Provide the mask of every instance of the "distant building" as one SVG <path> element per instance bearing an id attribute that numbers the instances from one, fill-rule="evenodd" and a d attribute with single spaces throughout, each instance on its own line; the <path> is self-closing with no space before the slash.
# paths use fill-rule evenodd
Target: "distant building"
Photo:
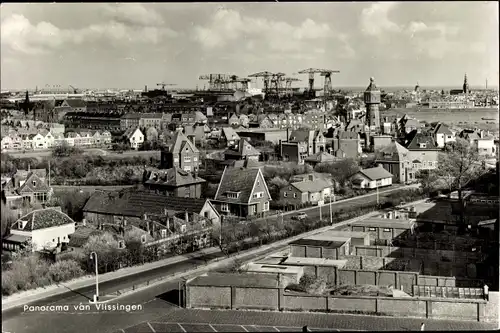
<path id="1" fill-rule="evenodd" d="M 423 133 L 418 130 L 415 130 L 408 134 L 405 140 L 405 147 L 407 148 L 410 160 L 412 161 L 412 167 L 415 171 L 420 170 L 427 170 L 436 169 L 438 166 L 438 153 L 440 149 L 436 147 L 434 140 L 431 136 L 426 133 Z"/>
<path id="2" fill-rule="evenodd" d="M 380 91 L 375 84 L 373 77 L 371 77 L 369 85 L 364 93 L 364 100 L 366 107 L 366 123 L 370 128 L 374 127 L 375 131 L 380 131 L 380 121 L 379 106 L 381 102 L 381 95 Z"/>
<path id="3" fill-rule="evenodd" d="M 47 173 L 46 169 L 29 169 L 27 170 L 18 170 L 9 178 L 2 187 L 3 196 L 10 207 L 19 206 L 25 201 L 31 203 L 40 203 L 42 204 L 50 200 L 52 193 L 52 189 L 47 180 Z"/>
<path id="4" fill-rule="evenodd" d="M 132 128 L 138 128 L 140 125 L 140 120 L 142 116 L 140 113 L 127 113 L 120 118 L 120 126 L 121 130 L 125 131 Z"/>
<path id="5" fill-rule="evenodd" d="M 334 136 L 332 143 L 333 145 L 332 149 L 335 156 L 339 158 L 357 158 L 361 152 L 361 148 L 359 136 L 358 132 L 352 131 L 338 131 Z"/>
<path id="6" fill-rule="evenodd" d="M 145 140 L 144 135 L 140 129 L 138 128 L 129 128 L 123 135 L 124 139 L 130 144 L 131 148 L 136 149 L 136 150 L 140 148 L 144 142 Z"/>
<path id="7" fill-rule="evenodd" d="M 321 152 L 326 151 L 326 139 L 321 131 L 305 129 L 299 129 L 292 132 L 288 141 L 280 143 L 280 153 L 285 161 L 293 161 L 302 164 L 308 156 Z"/>
<path id="8" fill-rule="evenodd" d="M 261 152 L 253 147 L 246 139 L 241 139 L 238 144 L 238 146 L 234 149 L 229 149 L 224 152 L 225 158 L 227 160 L 254 160 L 258 161 L 261 154 Z"/>
<path id="9" fill-rule="evenodd" d="M 325 200 L 332 196 L 332 189 L 334 185 L 332 180 L 322 177 L 318 177 L 313 174 L 309 174 L 307 178 L 297 182 L 292 182 L 287 186 L 280 190 L 280 200 L 284 202 L 288 205 L 296 206 L 307 203 L 318 204 L 323 204 Z"/>
<path id="10" fill-rule="evenodd" d="M 440 123 L 439 122 L 433 130 L 432 130 L 431 134 L 436 143 L 436 147 L 442 148 L 447 144 L 453 142 L 457 141 L 456 140 L 455 134 L 449 129 L 449 127 L 444 124 Z"/>
<path id="11" fill-rule="evenodd" d="M 404 147 L 395 141 L 392 141 L 391 144 L 381 148 L 375 162 L 382 165 L 383 168 L 390 172 L 393 176 L 393 183 L 404 183 L 411 182 L 415 180 L 415 171 L 413 170 L 413 166 L 410 159 L 410 152 Z"/>

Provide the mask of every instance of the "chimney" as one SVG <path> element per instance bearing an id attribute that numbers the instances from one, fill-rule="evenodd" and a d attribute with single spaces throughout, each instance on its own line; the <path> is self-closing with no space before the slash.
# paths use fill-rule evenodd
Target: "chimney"
<path id="1" fill-rule="evenodd" d="M 86 226 L 86 220 L 84 217 L 82 220 L 82 226 Z"/>
<path id="2" fill-rule="evenodd" d="M 193 135 L 191 138 L 192 144 L 195 145 L 196 141 L 196 137 Z"/>
<path id="3" fill-rule="evenodd" d="M 143 220 L 146 221 L 147 219 L 147 215 L 145 212 L 143 215 Z"/>
<path id="4" fill-rule="evenodd" d="M 127 219 L 125 218 L 123 218 L 123 226 L 126 227 L 127 225 Z"/>
<path id="5" fill-rule="evenodd" d="M 189 216 L 187 211 L 185 211 L 185 223 L 188 224 L 189 222 Z"/>
<path id="6" fill-rule="evenodd" d="M 147 232 L 150 233 L 150 225 L 149 221 L 146 221 L 146 224 Z"/>
<path id="7" fill-rule="evenodd" d="M 480 130 L 479 133 L 480 138 L 483 139 L 484 137 L 484 130 Z"/>

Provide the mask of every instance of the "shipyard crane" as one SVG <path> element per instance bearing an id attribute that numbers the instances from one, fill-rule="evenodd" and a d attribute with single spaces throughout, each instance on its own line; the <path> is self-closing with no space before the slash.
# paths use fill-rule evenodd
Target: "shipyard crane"
<path id="1" fill-rule="evenodd" d="M 261 77 L 263 78 L 264 86 L 264 93 L 267 94 L 269 90 L 270 86 L 270 81 L 274 74 L 270 72 L 266 71 L 262 71 L 264 72 L 253 73 L 255 74 L 248 75 L 248 77 L 254 77 L 256 78 Z"/>
<path id="2" fill-rule="evenodd" d="M 165 91 L 165 87 L 168 86 L 176 86 L 176 84 L 165 83 L 161 82 L 163 83 L 157 83 L 157 86 L 161 86 L 163 91 L 164 89 Z"/>
<path id="3" fill-rule="evenodd" d="M 235 75 L 231 75 L 229 80 L 228 80 L 223 83 L 229 84 L 233 90 L 238 90 L 238 83 L 241 83 L 241 89 L 246 90 L 248 89 L 248 84 L 251 80 L 247 78 L 241 78 Z"/>
<path id="4" fill-rule="evenodd" d="M 271 93 L 276 95 L 276 96 L 280 97 L 281 93 L 282 93 L 283 87 L 282 83 L 284 82 L 285 73 L 277 72 L 279 73 L 274 73 L 271 77 Z"/>
<path id="5" fill-rule="evenodd" d="M 224 74 L 204 74 L 206 75 L 201 75 L 199 76 L 199 80 L 208 80 L 209 82 L 209 90 L 224 90 L 226 85 L 226 81 L 230 80 L 230 75 Z"/>
<path id="6" fill-rule="evenodd" d="M 287 94 L 291 96 L 292 94 L 293 96 L 292 87 L 292 82 L 301 81 L 300 79 L 292 77 L 286 77 L 285 79 L 284 77 L 285 83 L 285 89 Z"/>
<path id="7" fill-rule="evenodd" d="M 76 94 L 78 94 L 78 89 L 71 85 L 68 86 L 73 89 L 73 93 Z"/>
<path id="8" fill-rule="evenodd" d="M 309 88 L 309 93 L 312 95 L 314 91 L 314 75 L 318 72 L 321 76 L 325 76 L 325 81 L 324 88 L 327 95 L 330 89 L 331 91 L 331 74 L 334 73 L 338 73 L 341 71 L 333 70 L 322 69 L 312 68 L 307 68 L 309 69 L 305 69 L 298 72 L 300 74 L 308 74 L 309 76 L 309 85 L 308 90 Z"/>

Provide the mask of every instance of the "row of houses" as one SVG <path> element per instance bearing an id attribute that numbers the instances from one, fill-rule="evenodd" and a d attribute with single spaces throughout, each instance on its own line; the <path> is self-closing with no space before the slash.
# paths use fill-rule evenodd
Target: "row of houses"
<path id="1" fill-rule="evenodd" d="M 105 131 L 74 131 L 63 134 L 53 134 L 48 130 L 43 129 L 35 131 L 37 133 L 25 134 L 20 134 L 17 132 L 12 132 L 7 135 L 1 137 L 1 145 L 2 151 L 15 150 L 42 150 L 64 145 L 83 148 L 88 147 L 106 147 L 110 145 L 112 140 L 111 132 Z"/>

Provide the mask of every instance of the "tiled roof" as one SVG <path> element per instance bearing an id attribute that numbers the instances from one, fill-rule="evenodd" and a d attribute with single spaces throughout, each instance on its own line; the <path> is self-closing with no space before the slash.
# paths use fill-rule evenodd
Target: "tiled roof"
<path id="1" fill-rule="evenodd" d="M 168 197 L 164 195 L 143 191 L 136 191 L 128 190 L 120 192 L 95 192 L 89 199 L 84 207 L 83 211 L 105 214 L 120 215 L 132 217 L 141 217 L 145 214 L 163 214 L 165 209 L 172 211 L 196 213 L 200 212 L 206 201 L 205 199 L 186 198 L 178 197 Z"/>
<path id="2" fill-rule="evenodd" d="M 435 143 L 432 137 L 423 133 L 419 133 L 417 130 L 413 130 L 413 131 L 409 133 L 407 137 L 408 138 L 408 142 L 405 147 L 409 150 L 434 150 L 438 149 L 435 145 Z M 425 142 L 426 146 L 425 148 L 421 148 L 419 144 L 420 144 Z"/>
<path id="3" fill-rule="evenodd" d="M 81 108 L 86 106 L 86 102 L 84 100 L 78 99 L 67 99 L 66 102 L 70 107 L 75 108 Z"/>
<path id="4" fill-rule="evenodd" d="M 248 203 L 256 178 L 259 173 L 259 168 L 231 168 L 227 167 L 225 169 L 218 188 L 215 199 L 218 200 Z M 226 193 L 228 192 L 240 192 L 240 193 L 237 199 L 228 199 Z"/>
<path id="5" fill-rule="evenodd" d="M 435 128 L 433 132 L 436 134 L 440 133 L 441 134 L 451 135 L 453 134 L 449 128 L 445 124 L 439 123 Z"/>
<path id="6" fill-rule="evenodd" d="M 246 139 L 243 139 L 239 141 L 239 142 L 237 150 L 234 150 L 230 149 L 225 152 L 225 154 L 239 156 L 260 156 L 260 151 L 253 147 Z"/>
<path id="7" fill-rule="evenodd" d="M 20 230 L 18 227 L 22 220 L 27 222 L 25 226 L 22 230 L 24 231 L 30 231 L 37 230 L 74 223 L 74 222 L 69 216 L 62 212 L 52 208 L 47 208 L 33 211 L 17 220 L 13 228 Z"/>
<path id="8" fill-rule="evenodd" d="M 143 113 L 139 114 L 140 117 L 138 118 L 149 119 L 162 119 L 163 114 L 161 113 Z"/>
<path id="9" fill-rule="evenodd" d="M 300 129 L 292 131 L 289 142 L 309 142 L 310 136 L 310 132 L 312 131 L 305 129 Z"/>
<path id="10" fill-rule="evenodd" d="M 229 127 L 223 127 L 222 129 L 222 133 L 225 139 L 229 141 L 230 140 L 240 140 L 240 138 L 233 128 Z"/>
<path id="11" fill-rule="evenodd" d="M 330 248 L 338 248 L 342 246 L 346 242 L 338 241 L 332 241 L 315 239 L 311 239 L 303 238 L 290 243 L 290 245 L 299 245 L 312 246 L 316 246 Z"/>
<path id="12" fill-rule="evenodd" d="M 381 148 L 380 151 L 382 154 L 391 156 L 393 160 L 400 161 L 402 161 L 406 159 L 408 155 L 408 150 L 400 144 L 397 142 L 393 141 L 388 145 Z"/>
<path id="13" fill-rule="evenodd" d="M 178 130 L 180 131 L 176 131 L 173 138 L 173 142 L 170 148 L 170 151 L 175 154 L 177 154 L 186 146 L 191 149 L 193 153 L 198 153 L 199 151 L 192 143 L 182 131 Z"/>
<path id="14" fill-rule="evenodd" d="M 152 184 L 169 186 L 178 187 L 187 185 L 192 184 L 196 184 L 206 182 L 205 180 L 199 177 L 195 178 L 192 174 L 181 169 L 176 167 L 157 172 L 152 172 L 149 178 L 146 182 L 148 184 Z"/>
<path id="15" fill-rule="evenodd" d="M 82 247 L 87 241 L 91 236 L 97 235 L 101 233 L 102 232 L 92 227 L 82 226 L 78 226 L 80 227 L 77 227 L 74 233 L 70 235 L 69 236 L 69 241 L 68 246 L 75 247 Z"/>
<path id="16" fill-rule="evenodd" d="M 317 180 L 309 181 L 304 181 L 292 183 L 291 185 L 298 189 L 299 191 L 303 193 L 308 192 L 310 193 L 319 192 L 325 189 L 325 188 L 329 188 L 333 186 L 333 184 L 331 181 L 323 179 L 315 179 Z"/>
<path id="17" fill-rule="evenodd" d="M 279 288 L 279 280 L 277 274 L 272 274 L 246 273 L 242 274 L 230 273 L 208 273 L 208 275 L 201 275 L 191 280 L 186 284 L 194 286 L 224 286 L 247 287 L 256 287 Z"/>
<path id="18" fill-rule="evenodd" d="M 138 113 L 128 113 L 124 114 L 121 118 L 122 119 L 137 119 L 137 120 L 141 118 L 142 116 L 142 114 Z"/>
<path id="19" fill-rule="evenodd" d="M 335 161 L 335 157 L 332 155 L 328 153 L 324 152 L 320 152 L 306 158 L 305 161 L 312 162 L 322 163 L 326 163 Z"/>
<path id="20" fill-rule="evenodd" d="M 378 180 L 386 178 L 392 178 L 392 174 L 388 171 L 386 170 L 382 167 L 373 167 L 375 168 L 371 168 L 360 170 L 359 172 L 371 180 Z"/>
<path id="21" fill-rule="evenodd" d="M 18 193 L 41 192 L 48 192 L 50 189 L 48 185 L 45 181 L 44 181 L 38 177 L 38 175 L 32 172 L 33 173 L 28 174 L 26 180 L 23 184 L 17 191 Z"/>

